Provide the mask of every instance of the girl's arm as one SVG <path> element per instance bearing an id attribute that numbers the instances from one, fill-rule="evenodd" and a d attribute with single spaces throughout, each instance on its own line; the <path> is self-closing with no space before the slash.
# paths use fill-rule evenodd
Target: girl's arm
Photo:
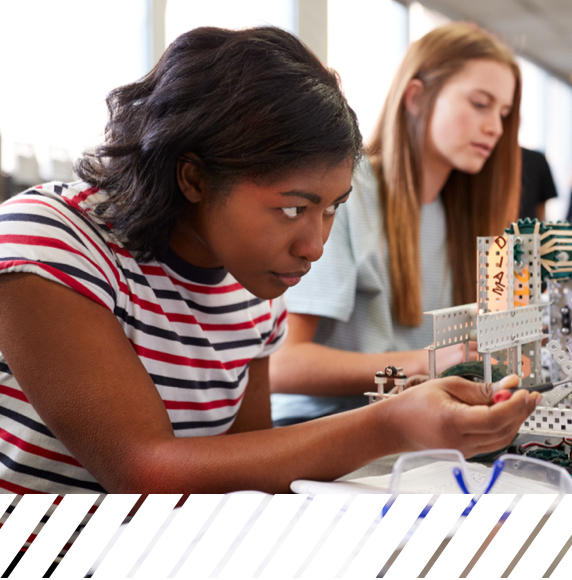
<path id="1" fill-rule="evenodd" d="M 491 385 L 480 387 L 458 378 L 430 382 L 422 389 L 410 389 L 398 397 L 362 409 L 290 427 L 266 430 L 268 411 L 264 393 L 269 388 L 263 361 L 253 363 L 252 391 L 239 418 L 238 428 L 255 428 L 255 431 L 210 437 L 176 438 L 164 405 L 152 381 L 112 312 L 64 286 L 31 274 L 5 274 L 0 277 L 0 348 L 25 395 L 51 431 L 109 493 L 222 493 L 246 488 L 275 493 L 288 491 L 290 481 L 301 478 L 331 480 L 356 469 L 381 456 L 426 447 L 456 447 L 468 456 L 507 445 L 535 405 L 535 395 L 520 391 L 507 401 L 493 406 Z"/>
<path id="2" fill-rule="evenodd" d="M 383 370 L 389 365 L 402 368 L 407 376 L 428 374 L 428 352 L 424 349 L 409 351 L 394 351 L 378 353 L 364 353 L 340 350 L 318 344 L 313 342 L 320 318 L 314 315 L 288 313 L 289 328 L 288 335 L 282 347 L 270 357 L 271 391 L 277 393 L 290 393 L 320 396 L 337 396 L 358 395 L 374 389 L 374 377 L 376 372 Z M 455 345 L 439 351 L 437 358 L 437 373 L 464 360 L 464 345 Z"/>

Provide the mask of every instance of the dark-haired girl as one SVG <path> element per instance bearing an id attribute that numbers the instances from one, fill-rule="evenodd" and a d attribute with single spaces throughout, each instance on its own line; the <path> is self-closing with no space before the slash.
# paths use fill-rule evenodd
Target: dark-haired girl
<path id="1" fill-rule="evenodd" d="M 211 493 L 247 489 L 284 493 L 295 478 L 333 479 L 386 454 L 429 447 L 457 447 L 469 456 L 507 444 L 537 401 L 523 392 L 493 407 L 490 384 L 480 389 L 458 378 L 434 382 L 387 402 L 297 426 L 271 430 L 267 358 L 286 337 L 286 312 L 281 294 L 299 281 L 321 254 L 338 206 L 349 198 L 353 168 L 362 148 L 355 116 L 342 95 L 336 78 L 294 36 L 273 27 L 237 31 L 203 28 L 182 35 L 167 50 L 156 67 L 142 80 L 114 91 L 108 96 L 109 119 L 103 144 L 80 159 L 75 168 L 81 182 L 53 183 L 33 188 L 5 203 L 0 210 L 0 458 L 0 488 L 7 492 Z"/>

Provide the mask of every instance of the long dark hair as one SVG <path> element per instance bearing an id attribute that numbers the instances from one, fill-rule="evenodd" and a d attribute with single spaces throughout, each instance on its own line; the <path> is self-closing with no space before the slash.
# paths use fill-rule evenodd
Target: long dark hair
<path id="1" fill-rule="evenodd" d="M 286 171 L 318 163 L 336 164 L 349 157 L 358 160 L 362 142 L 355 115 L 342 94 L 336 74 L 327 68 L 294 36 L 278 28 L 264 27 L 236 31 L 205 27 L 182 34 L 167 49 L 153 70 L 137 82 L 112 90 L 107 98 L 109 116 L 103 144 L 86 153 L 76 162 L 75 170 L 80 178 L 108 192 L 110 198 L 96 209 L 111 223 L 118 238 L 144 262 L 157 257 L 169 239 L 184 200 L 176 179 L 176 163 L 188 152 L 200 159 L 200 168 L 211 189 L 221 195 L 237 180 L 245 178 L 263 179 L 275 177 Z"/>

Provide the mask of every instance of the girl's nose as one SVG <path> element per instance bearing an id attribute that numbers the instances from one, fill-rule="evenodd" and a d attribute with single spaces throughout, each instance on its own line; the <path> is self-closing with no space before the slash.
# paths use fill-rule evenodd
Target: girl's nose
<path id="1" fill-rule="evenodd" d="M 319 224 L 306 225 L 300 231 L 292 244 L 291 251 L 294 256 L 302 258 L 310 262 L 316 261 L 322 256 L 323 252 L 324 244 L 329 234 L 330 227 L 326 225 L 320 220 Z"/>

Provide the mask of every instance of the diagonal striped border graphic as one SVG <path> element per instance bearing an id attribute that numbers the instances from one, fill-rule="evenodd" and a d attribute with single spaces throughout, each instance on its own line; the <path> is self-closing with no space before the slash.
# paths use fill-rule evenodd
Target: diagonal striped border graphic
<path id="1" fill-rule="evenodd" d="M 177 509 L 181 495 L 148 495 L 132 515 L 140 495 L 107 495 L 85 526 L 78 527 L 93 507 L 98 495 L 68 495 L 58 501 L 55 495 L 43 494 L 20 496 L 0 495 L 0 512 L 11 511 L 0 531 L 0 573 L 10 568 L 10 578 L 40 578 L 75 537 L 50 577 L 55 578 L 80 578 L 89 573 L 95 578 L 389 578 L 570 578 L 572 563 L 572 495 L 483 495 L 467 515 L 472 495 L 400 495 L 394 498 L 385 494 L 270 495 L 252 492 L 223 495 L 192 495 Z M 19 552 L 32 535 L 33 540 L 25 552 Z"/>

